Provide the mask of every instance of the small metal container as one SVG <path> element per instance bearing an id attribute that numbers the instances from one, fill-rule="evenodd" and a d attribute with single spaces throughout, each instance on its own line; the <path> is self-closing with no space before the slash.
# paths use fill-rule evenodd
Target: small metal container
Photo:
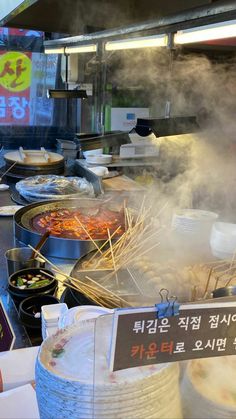
<path id="1" fill-rule="evenodd" d="M 6 251 L 5 255 L 7 266 L 8 274 L 9 276 L 15 272 L 22 269 L 34 267 L 35 268 L 44 268 L 45 266 L 45 262 L 41 259 L 37 258 L 31 259 L 32 251 L 29 247 L 22 247 L 20 248 L 13 248 Z"/>
<path id="2" fill-rule="evenodd" d="M 218 288 L 213 291 L 212 292 L 213 298 L 216 298 L 230 296 L 236 295 L 236 286 L 230 286 L 226 287 Z"/>

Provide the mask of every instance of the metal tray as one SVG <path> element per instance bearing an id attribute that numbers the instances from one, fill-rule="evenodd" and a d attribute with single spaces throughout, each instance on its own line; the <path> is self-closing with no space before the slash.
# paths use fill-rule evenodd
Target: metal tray
<path id="1" fill-rule="evenodd" d="M 105 277 L 113 272 L 109 269 L 103 270 L 86 270 L 80 271 L 82 266 L 83 262 L 91 258 L 95 252 L 91 252 L 84 256 L 77 261 L 72 270 L 70 275 L 75 278 L 79 279 L 85 283 L 92 284 L 86 277 L 88 276 L 100 285 L 105 286 L 109 290 L 122 297 L 127 296 L 132 297 L 136 297 L 141 294 L 140 290 L 137 285 L 133 278 L 126 269 L 120 269 L 117 273 L 117 275 L 114 274 L 110 279 L 106 280 Z"/>

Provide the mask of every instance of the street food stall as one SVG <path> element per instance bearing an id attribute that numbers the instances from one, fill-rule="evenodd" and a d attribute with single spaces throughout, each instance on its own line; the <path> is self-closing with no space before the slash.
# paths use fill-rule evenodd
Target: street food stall
<path id="1" fill-rule="evenodd" d="M 0 225 L 1 231 L 0 332 L 0 417 L 71 418 L 77 419 L 124 418 L 214 419 L 236 417 L 235 381 L 236 315 L 236 229 L 234 188 L 235 146 L 234 141 L 235 123 L 233 118 L 235 65 L 236 9 L 234 2 L 217 3 L 151 21 L 99 32 L 44 41 L 45 54 L 61 54 L 65 62 L 65 79 L 60 94 L 69 102 L 69 96 L 84 96 L 81 114 L 84 129 L 89 122 L 82 115 L 90 107 L 90 122 L 94 132 L 76 132 L 71 140 L 58 139 L 56 150 L 18 148 L 4 153 L 1 185 L 7 184 L 1 192 Z M 70 80 L 70 56 L 75 56 L 82 75 L 82 80 Z M 86 92 L 92 81 L 93 87 L 92 97 Z M 58 95 L 58 89 L 52 89 L 49 96 Z"/>

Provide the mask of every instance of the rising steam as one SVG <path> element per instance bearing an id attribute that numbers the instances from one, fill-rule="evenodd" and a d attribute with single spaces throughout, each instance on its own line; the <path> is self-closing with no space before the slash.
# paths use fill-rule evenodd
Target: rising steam
<path id="1" fill-rule="evenodd" d="M 168 51 L 160 49 L 151 50 L 125 51 L 114 54 L 109 60 L 109 66 L 111 70 L 109 81 L 119 88 L 126 89 L 127 96 L 135 86 L 143 89 L 140 95 L 141 99 L 145 98 L 150 105 L 150 116 L 161 118 L 164 114 L 166 100 L 171 100 L 171 115 L 196 115 L 201 129 L 197 134 L 166 139 L 162 141 L 160 156 L 158 160 L 160 164 L 156 170 L 158 179 L 153 186 L 152 197 L 154 193 L 158 200 L 171 202 L 171 207 L 192 207 L 217 211 L 225 221 L 236 222 L 235 161 L 235 143 L 236 121 L 235 115 L 236 105 L 236 88 L 235 77 L 236 61 L 234 57 L 220 60 L 210 59 L 202 54 L 184 54 L 174 53 L 175 57 Z"/>

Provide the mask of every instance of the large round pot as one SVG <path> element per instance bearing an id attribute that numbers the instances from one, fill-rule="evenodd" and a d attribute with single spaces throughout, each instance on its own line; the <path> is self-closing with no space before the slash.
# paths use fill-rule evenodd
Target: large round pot
<path id="1" fill-rule="evenodd" d="M 53 200 L 34 203 L 26 206 L 17 211 L 14 217 L 14 233 L 16 238 L 20 243 L 29 244 L 34 247 L 37 245 L 43 233 L 36 230 L 33 224 L 33 220 L 38 216 L 44 214 L 49 211 L 55 211 L 68 209 L 71 210 L 81 210 L 87 215 L 96 212 L 96 208 L 102 208 L 119 212 L 120 210 L 120 205 L 111 202 L 107 203 L 104 200 L 88 198 L 70 198 L 72 199 L 60 200 Z M 77 259 L 96 249 L 96 246 L 101 246 L 107 239 L 106 237 L 92 240 L 76 238 L 69 238 L 50 234 L 50 235 L 41 250 L 44 255 L 55 257 L 59 257 L 71 259 Z"/>
<path id="2" fill-rule="evenodd" d="M 53 295 L 57 287 L 57 282 L 56 278 L 53 279 L 49 277 L 50 281 L 49 285 L 42 286 L 38 288 L 29 288 L 21 289 L 14 285 L 12 281 L 16 281 L 19 276 L 27 274 L 31 274 L 35 276 L 42 273 L 40 268 L 28 268 L 17 271 L 11 275 L 8 279 L 8 291 L 11 296 L 16 304 L 18 306 L 21 301 L 26 298 L 38 295 Z M 55 276 L 50 270 L 44 269 L 43 271 L 49 274 Z"/>

